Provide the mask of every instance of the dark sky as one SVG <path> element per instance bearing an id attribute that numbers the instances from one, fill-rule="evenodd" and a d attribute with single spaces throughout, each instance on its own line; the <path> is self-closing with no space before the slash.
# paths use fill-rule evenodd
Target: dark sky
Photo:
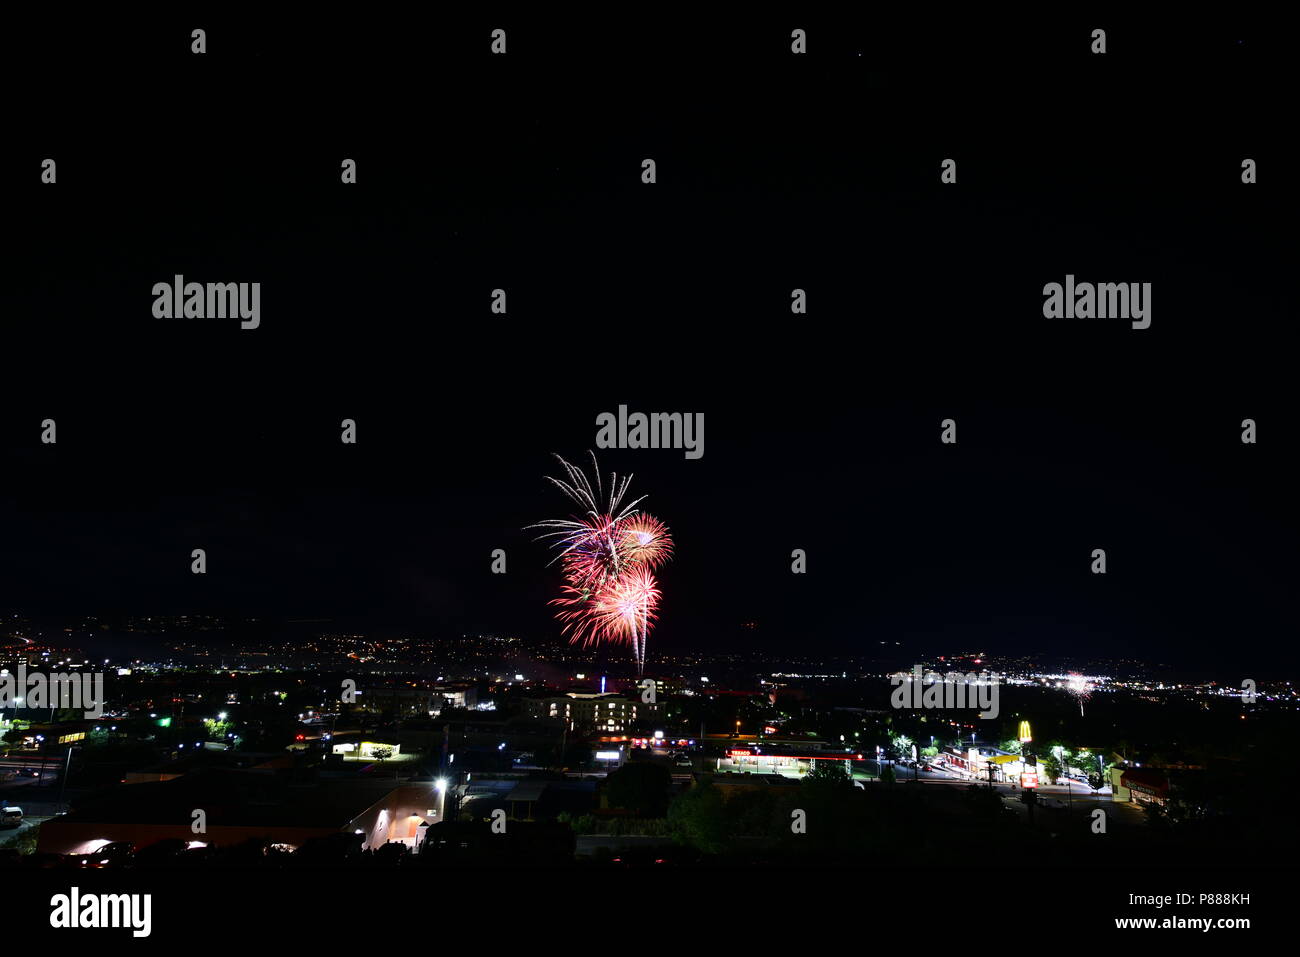
<path id="1" fill-rule="evenodd" d="M 1088 24 L 1017 26 L 997 21 L 816 30 L 806 59 L 788 55 L 789 24 L 697 22 L 692 31 L 667 20 L 635 33 L 545 21 L 512 26 L 505 62 L 486 55 L 488 21 L 385 34 L 377 27 L 211 28 L 207 59 L 188 55 L 189 23 L 82 24 L 60 44 L 34 45 L 3 68 L 12 81 L 38 61 L 51 64 L 49 96 L 18 105 L 4 161 L 8 259 L 0 418 L 0 606 L 34 614 L 203 612 L 336 618 L 450 631 L 555 634 L 546 605 L 560 581 L 522 526 L 565 510 L 544 480 L 553 451 L 577 458 L 594 445 L 596 414 L 617 409 L 705 413 L 705 457 L 649 449 L 604 452 L 603 469 L 626 472 L 678 539 L 653 650 L 759 644 L 843 652 L 901 639 L 924 649 L 981 648 L 1239 662 L 1261 674 L 1294 659 L 1294 244 L 1279 213 L 1296 199 L 1279 137 L 1281 50 L 1249 25 L 1180 32 L 1113 28 L 1106 58 L 1087 54 Z M 151 318 L 152 284 L 178 273 L 198 281 L 262 281 L 262 326 Z M 1041 287 L 1070 273 L 1082 280 L 1153 283 L 1153 327 L 1137 332 L 1122 321 L 1044 320 Z M 56 64 L 74 57 L 102 65 L 103 84 L 63 83 Z M 487 296 L 498 285 L 509 292 L 508 317 L 490 315 Z M 59 184 L 39 185 L 39 161 L 58 157 Z M 939 420 L 957 418 L 958 446 L 939 445 Z M 343 156 L 358 160 L 358 186 L 337 183 Z M 1260 184 L 1239 183 L 1242 156 L 1258 159 Z M 359 421 L 359 445 L 338 443 L 341 418 Z M 191 548 L 208 549 L 209 575 L 189 574 Z M 958 159 L 958 185 L 938 184 L 939 161 Z M 808 289 L 809 316 L 789 314 L 793 287 Z M 38 443 L 42 418 L 58 420 L 58 446 Z M 1259 421 L 1259 445 L 1239 443 L 1242 418 Z M 1092 548 L 1108 550 L 1109 574 L 1088 573 Z M 793 547 L 808 550 L 809 574 L 789 573 Z M 506 548 L 509 574 L 489 574 L 489 553 Z M 657 159 L 659 183 L 639 183 L 645 156 Z"/>

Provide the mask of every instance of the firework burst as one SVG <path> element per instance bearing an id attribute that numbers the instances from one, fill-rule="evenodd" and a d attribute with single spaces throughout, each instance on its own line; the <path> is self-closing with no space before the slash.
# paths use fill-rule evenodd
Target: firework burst
<path id="1" fill-rule="evenodd" d="M 539 540 L 550 540 L 566 579 L 562 595 L 551 602 L 571 642 L 587 645 L 609 642 L 631 644 L 639 673 L 643 670 L 648 630 L 657 617 L 660 592 L 652 572 L 671 557 L 673 546 L 670 533 L 662 522 L 636 508 L 645 496 L 624 503 L 631 476 L 621 479 L 612 473 L 607 487 L 601 482 L 598 465 L 592 453 L 593 479 L 557 455 L 566 477 L 547 479 L 579 507 L 581 513 L 565 518 L 544 521 L 529 527 L 542 530 Z"/>
<path id="2" fill-rule="evenodd" d="M 657 568 L 671 557 L 673 546 L 671 537 L 665 525 L 656 518 L 643 512 L 627 517 L 618 527 L 619 547 L 630 564 L 643 566 L 649 569 Z"/>
<path id="3" fill-rule="evenodd" d="M 1073 672 L 1068 675 L 1066 686 L 1066 690 L 1075 697 L 1079 705 L 1081 718 L 1084 714 L 1084 704 L 1092 695 L 1092 685 L 1085 676 Z"/>
<path id="4" fill-rule="evenodd" d="M 623 504 L 632 476 L 626 476 L 621 481 L 616 473 L 611 473 L 608 493 L 602 484 L 596 459 L 592 453 L 593 482 L 582 471 L 556 454 L 568 480 L 546 478 L 581 509 L 581 513 L 562 519 L 545 520 L 528 528 L 542 530 L 539 540 L 549 540 L 557 550 L 556 560 L 561 563 L 570 582 L 584 589 L 596 586 L 620 573 L 622 556 L 616 534 L 621 522 L 637 515 L 637 506 L 645 496 Z"/>
<path id="5" fill-rule="evenodd" d="M 565 586 L 566 595 L 551 602 L 563 609 L 557 615 L 565 624 L 564 630 L 573 642 L 588 645 L 607 641 L 632 644 L 637 656 L 643 656 L 642 635 L 656 619 L 660 593 L 654 575 L 642 566 L 630 570 L 593 591 Z"/>

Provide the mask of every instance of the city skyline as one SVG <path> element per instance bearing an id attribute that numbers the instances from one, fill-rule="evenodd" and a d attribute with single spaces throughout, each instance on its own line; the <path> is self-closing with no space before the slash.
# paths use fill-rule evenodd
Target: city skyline
<path id="1" fill-rule="evenodd" d="M 662 573 L 671 586 L 657 644 L 681 651 L 695 642 L 779 648 L 783 642 L 809 642 L 829 654 L 883 639 L 924 647 L 987 646 L 1014 652 L 1151 656 L 1185 665 L 1255 653 L 1281 664 L 1297 660 L 1284 632 L 1287 569 L 1294 565 L 1282 501 L 1287 483 L 1271 445 L 1242 446 L 1237 421 L 1205 410 L 1070 419 L 1039 409 L 989 410 L 953 411 L 960 431 L 956 447 L 940 445 L 940 414 L 894 408 L 854 417 L 897 456 L 859 454 L 853 464 L 791 462 L 785 450 L 811 433 L 797 421 L 736 443 L 731 420 L 712 417 L 718 437 L 698 462 L 667 451 L 606 450 L 604 460 L 652 492 L 645 506 L 674 517 L 681 557 Z M 456 454 L 479 467 L 457 471 L 453 486 L 379 488 L 366 473 L 402 474 L 406 448 L 395 419 L 358 414 L 359 445 L 345 448 L 318 421 L 309 437 L 231 439 L 265 462 L 341 478 L 257 489 L 222 486 L 219 467 L 205 468 L 207 441 L 169 445 L 180 472 L 208 473 L 207 488 L 186 495 L 138 474 L 90 489 L 81 484 L 76 462 L 95 469 L 104 449 L 64 437 L 43 464 L 34 450 L 8 450 L 14 494 L 1 504 L 9 540 L 0 577 L 0 606 L 38 615 L 217 614 L 228 617 L 334 618 L 368 627 L 417 627 L 428 633 L 512 632 L 540 639 L 555 634 L 545 604 L 559 580 L 525 527 L 545 510 L 546 435 L 531 438 L 538 452 L 526 458 L 488 442 Z M 816 516 L 817 488 L 845 503 L 830 527 Z M 828 449 L 848 430 L 843 416 L 823 421 L 817 434 Z M 206 546 L 211 567 L 204 577 L 190 574 L 191 550 Z M 1107 550 L 1107 574 L 1091 574 L 1092 549 Z M 1127 453 L 1120 467 L 1099 465 L 1102 449 Z M 805 550 L 808 572 L 793 575 L 791 553 Z M 506 574 L 491 574 L 496 548 L 505 551 Z M 575 415 L 567 423 L 572 434 L 596 417 Z M 1181 456 L 1199 461 L 1190 476 Z"/>

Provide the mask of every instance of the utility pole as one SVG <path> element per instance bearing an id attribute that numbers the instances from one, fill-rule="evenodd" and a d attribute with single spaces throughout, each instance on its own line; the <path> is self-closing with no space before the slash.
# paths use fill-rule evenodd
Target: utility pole
<path id="1" fill-rule="evenodd" d="M 58 798 L 56 805 L 56 814 L 62 810 L 67 780 L 70 770 L 70 765 L 73 748 L 70 744 L 67 752 L 64 771 L 62 776 Z"/>

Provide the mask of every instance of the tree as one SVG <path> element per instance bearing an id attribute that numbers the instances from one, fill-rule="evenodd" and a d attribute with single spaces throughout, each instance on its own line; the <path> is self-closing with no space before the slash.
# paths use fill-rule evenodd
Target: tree
<path id="1" fill-rule="evenodd" d="M 765 790 L 742 790 L 726 801 L 725 809 L 730 825 L 729 832 L 734 835 L 765 836 L 779 832 L 781 821 L 777 799 L 771 791 Z"/>
<path id="2" fill-rule="evenodd" d="M 603 790 L 610 807 L 629 809 L 638 817 L 661 817 L 666 813 L 668 802 L 668 791 L 671 785 L 671 772 L 660 765 L 647 762 L 628 763 L 608 776 Z"/>
<path id="3" fill-rule="evenodd" d="M 851 781 L 851 775 L 842 762 L 836 761 L 819 760 L 812 762 L 812 766 L 807 773 L 806 779 L 825 782 L 834 784 L 847 783 Z"/>
<path id="4" fill-rule="evenodd" d="M 1170 820 L 1166 812 L 1165 808 L 1154 802 L 1144 802 L 1142 808 L 1146 823 L 1154 829 L 1163 830 L 1170 828 Z"/>
<path id="5" fill-rule="evenodd" d="M 1011 754 L 1015 754 L 1019 755 L 1023 753 L 1023 747 L 1021 742 L 1016 738 L 1004 740 L 1000 746 L 1000 750 Z"/>
<path id="6" fill-rule="evenodd" d="M 0 841 L 0 848 L 15 850 L 21 855 L 30 855 L 35 853 L 39 837 L 40 823 L 28 826 L 16 835 Z"/>
<path id="7" fill-rule="evenodd" d="M 1075 769 L 1081 771 L 1087 776 L 1093 771 L 1097 770 L 1097 758 L 1086 749 L 1081 749 L 1073 754 L 1069 759 L 1070 765 Z"/>
<path id="8" fill-rule="evenodd" d="M 1053 751 L 1049 751 L 1038 760 L 1046 776 L 1051 783 L 1055 784 L 1064 771 L 1060 760 Z"/>
<path id="9" fill-rule="evenodd" d="M 724 851 L 727 846 L 727 831 L 721 792 L 711 784 L 700 784 L 687 789 L 674 800 L 668 810 L 668 820 L 671 833 L 675 841 L 707 854 L 715 854 Z"/>
<path id="10" fill-rule="evenodd" d="M 986 818 L 995 820 L 1001 817 L 1003 806 L 1001 795 L 993 788 L 971 785 L 966 791 L 964 798 L 966 804 L 978 815 Z"/>
<path id="11" fill-rule="evenodd" d="M 227 735 L 232 731 L 232 725 L 230 721 L 217 719 L 205 718 L 203 721 L 207 741 L 222 742 L 227 741 Z"/>
<path id="12" fill-rule="evenodd" d="M 950 745 L 954 746 L 960 744 L 960 738 L 949 729 L 939 727 L 934 730 L 932 737 L 934 746 L 941 750 L 945 747 Z"/>

